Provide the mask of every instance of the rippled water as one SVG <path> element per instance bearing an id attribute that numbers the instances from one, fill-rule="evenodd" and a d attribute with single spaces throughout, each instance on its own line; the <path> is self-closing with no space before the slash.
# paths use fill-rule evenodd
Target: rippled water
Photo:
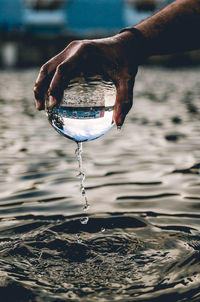
<path id="1" fill-rule="evenodd" d="M 14 72 L 0 72 L 0 79 L 0 151 L 1 166 L 0 187 L 0 293 L 2 301 L 26 302 L 61 301 L 168 301 L 200 301 L 200 179 L 199 175 L 200 163 L 199 117 L 200 107 L 200 96 L 199 69 L 167 69 L 146 67 L 141 69 L 137 79 L 135 90 L 135 104 L 120 133 L 114 128 L 101 139 L 84 144 L 83 162 L 86 175 L 86 185 L 90 208 L 87 214 L 89 221 L 85 225 L 80 223 L 80 218 L 85 216 L 79 190 L 79 182 L 76 177 L 78 168 L 74 151 L 77 144 L 60 136 L 49 126 L 45 114 L 36 112 L 32 100 L 32 89 L 38 70 Z M 82 243 L 77 244 L 77 233 L 81 233 Z"/>

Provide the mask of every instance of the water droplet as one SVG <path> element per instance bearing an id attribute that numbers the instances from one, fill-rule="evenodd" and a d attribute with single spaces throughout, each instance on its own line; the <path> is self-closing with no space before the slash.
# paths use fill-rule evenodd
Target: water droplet
<path id="1" fill-rule="evenodd" d="M 82 196 L 85 196 L 86 194 L 85 187 L 84 189 L 82 186 L 81 191 Z"/>
<path id="2" fill-rule="evenodd" d="M 79 155 L 79 149 L 77 147 L 75 150 L 75 153 L 78 157 Z"/>
<path id="3" fill-rule="evenodd" d="M 80 220 L 81 224 L 87 224 L 89 219 L 89 217 L 82 217 Z"/>
<path id="4" fill-rule="evenodd" d="M 75 153 L 77 156 L 81 156 L 82 150 L 82 143 L 81 142 L 77 142 L 77 148 L 75 149 Z"/>
<path id="5" fill-rule="evenodd" d="M 83 171 L 82 162 L 82 144 L 81 142 L 77 142 L 77 149 L 75 151 L 77 158 L 79 169 L 79 174 L 77 176 L 80 180 L 80 188 L 82 196 L 85 202 L 85 204 L 83 210 L 86 211 L 89 209 L 87 193 L 86 192 L 84 183 L 85 177 L 85 175 Z"/>
<path id="6" fill-rule="evenodd" d="M 78 244 L 82 243 L 82 239 L 80 233 L 78 233 L 76 234 L 77 238 L 77 242 Z"/>
<path id="7" fill-rule="evenodd" d="M 88 211 L 90 207 L 90 205 L 89 204 L 85 204 L 83 208 L 84 211 Z"/>
<path id="8" fill-rule="evenodd" d="M 78 173 L 76 177 L 82 180 L 83 182 L 85 179 L 85 174 L 83 172 L 79 172 L 81 173 Z"/>

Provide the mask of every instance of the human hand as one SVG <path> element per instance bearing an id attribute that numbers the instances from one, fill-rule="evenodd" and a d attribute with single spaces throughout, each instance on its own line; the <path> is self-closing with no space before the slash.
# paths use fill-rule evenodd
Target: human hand
<path id="1" fill-rule="evenodd" d="M 69 44 L 63 51 L 51 59 L 41 67 L 40 72 L 36 81 L 34 89 L 36 104 L 36 108 L 39 110 L 43 110 L 45 106 L 45 95 L 48 91 L 49 99 L 49 104 L 52 108 L 60 103 L 63 95 L 63 92 L 70 80 L 76 76 L 81 72 L 91 75 L 100 74 L 104 74 L 112 80 L 116 87 L 116 99 L 114 111 L 114 120 L 117 126 L 121 126 L 122 125 L 127 114 L 132 107 L 133 97 L 133 88 L 141 54 L 140 43 L 137 38 L 133 33 L 126 31 L 112 37 L 101 39 L 74 41 Z"/>

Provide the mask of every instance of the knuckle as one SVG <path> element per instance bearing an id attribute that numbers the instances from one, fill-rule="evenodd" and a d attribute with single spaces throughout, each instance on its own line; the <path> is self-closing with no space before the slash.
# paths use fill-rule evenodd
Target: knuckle
<path id="1" fill-rule="evenodd" d="M 94 45 L 94 44 L 92 40 L 88 40 L 84 39 L 86 40 L 76 40 L 71 42 L 68 47 L 70 47 L 77 48 L 75 49 L 79 52 L 86 52 L 92 49 L 93 49 Z"/>
<path id="2" fill-rule="evenodd" d="M 33 90 L 34 94 L 38 94 L 39 90 L 38 92 L 38 87 L 36 83 Z"/>
<path id="3" fill-rule="evenodd" d="M 80 50 L 84 52 L 88 52 L 94 49 L 94 45 L 91 41 L 87 40 L 83 40 L 80 46 Z"/>
<path id="4" fill-rule="evenodd" d="M 75 40 L 71 42 L 70 42 L 68 46 L 69 47 L 75 47 L 81 43 L 81 41 L 79 40 Z"/>
<path id="5" fill-rule="evenodd" d="M 35 98 L 38 98 L 40 95 L 40 90 L 37 84 L 35 84 L 33 91 Z"/>
<path id="6" fill-rule="evenodd" d="M 56 98 L 60 98 L 59 97 L 61 93 L 59 86 L 55 85 L 51 85 L 53 86 L 49 87 L 48 92 L 48 96 L 50 96 L 50 95 Z"/>
<path id="7" fill-rule="evenodd" d="M 65 65 L 66 64 L 62 63 L 58 65 L 56 69 L 56 73 L 58 76 L 62 76 L 64 73 L 65 69 Z"/>
<path id="8" fill-rule="evenodd" d="M 40 74 L 43 74 L 44 76 L 48 75 L 48 66 L 49 68 L 48 63 L 46 63 L 43 65 L 42 66 L 40 69 Z"/>

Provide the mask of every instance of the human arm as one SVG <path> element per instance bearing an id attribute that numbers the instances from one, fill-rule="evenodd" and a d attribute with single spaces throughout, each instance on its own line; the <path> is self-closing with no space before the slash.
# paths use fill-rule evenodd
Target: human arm
<path id="1" fill-rule="evenodd" d="M 200 48 L 200 36 L 199 32 L 200 28 L 200 0 L 176 0 L 161 10 L 145 20 L 141 22 L 135 26 L 143 35 L 146 41 L 147 56 L 164 54 L 168 54 L 177 52 L 182 51 L 192 50 Z"/>
<path id="2" fill-rule="evenodd" d="M 58 104 L 61 100 L 63 91 L 66 87 L 65 84 L 79 72 L 85 71 L 98 74 L 103 73 L 110 77 L 113 81 L 116 87 L 116 100 L 114 114 L 114 120 L 117 125 L 122 125 L 126 116 L 132 105 L 133 95 L 133 87 L 138 67 L 145 58 L 154 55 L 165 54 L 199 48 L 200 44 L 198 32 L 200 25 L 200 0 L 177 0 L 165 8 L 135 26 L 136 30 L 132 31 L 128 29 L 119 34 L 108 38 L 102 39 L 75 41 L 71 43 L 59 54 L 42 66 L 34 89 L 37 109 L 44 109 L 44 95 L 48 90 L 50 104 L 52 107 Z"/>

